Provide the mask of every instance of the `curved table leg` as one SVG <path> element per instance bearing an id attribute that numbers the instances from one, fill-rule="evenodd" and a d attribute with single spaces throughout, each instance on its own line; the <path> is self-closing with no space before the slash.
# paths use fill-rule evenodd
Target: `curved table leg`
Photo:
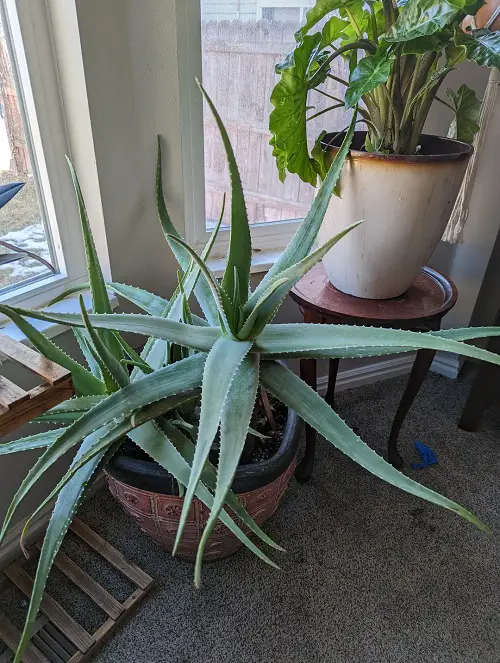
<path id="1" fill-rule="evenodd" d="M 399 470 L 403 465 L 403 459 L 399 453 L 397 446 L 399 433 L 406 416 L 429 370 L 436 352 L 428 349 L 418 351 L 401 401 L 395 416 L 390 435 L 388 445 L 388 459 L 391 464 Z"/>
<path id="2" fill-rule="evenodd" d="M 298 481 L 307 482 L 310 478 L 313 468 L 316 445 L 316 431 L 310 425 L 306 424 L 305 432 L 306 442 L 306 446 L 304 456 L 300 463 L 298 464 L 295 472 L 295 476 Z M 317 365 L 315 359 L 304 359 L 300 361 L 300 375 L 303 380 L 316 391 L 317 389 Z"/>

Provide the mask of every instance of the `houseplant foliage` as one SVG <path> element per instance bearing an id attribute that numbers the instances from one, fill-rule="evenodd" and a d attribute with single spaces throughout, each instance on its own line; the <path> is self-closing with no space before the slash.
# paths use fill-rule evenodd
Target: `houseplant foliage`
<path id="1" fill-rule="evenodd" d="M 315 185 L 319 176 L 323 178 L 326 172 L 324 153 L 320 146 L 325 132 L 318 136 L 310 153 L 308 147 L 307 121 L 318 114 L 310 109 L 308 98 L 311 91 L 315 90 L 331 98 L 331 103 L 322 113 L 339 107 L 354 108 L 358 103 L 359 122 L 366 125 L 367 133 L 364 149 L 370 152 L 410 155 L 418 152 L 423 127 L 433 101 L 437 98 L 456 114 L 449 137 L 470 143 L 478 130 L 479 104 L 473 91 L 463 84 L 457 91 L 447 90 L 445 99 L 438 93 L 447 75 L 462 61 L 467 59 L 489 67 L 500 66 L 500 33 L 486 30 L 462 31 L 461 24 L 466 15 L 474 15 L 483 4 L 482 0 L 399 0 L 318 0 L 307 13 L 305 23 L 295 34 L 297 45 L 276 68 L 280 78 L 272 93 L 271 100 L 274 108 L 270 116 L 271 143 L 281 179 L 285 178 L 287 172 L 298 174 L 302 180 Z M 331 72 L 332 62 L 339 57 L 345 58 L 349 67 L 349 80 L 343 80 Z M 329 76 L 346 88 L 341 98 L 333 97 L 321 89 Z"/>
<path id="2" fill-rule="evenodd" d="M 265 544 L 280 549 L 247 515 L 230 490 L 246 437 L 259 384 L 294 411 L 336 447 L 377 476 L 402 489 L 455 512 L 483 529 L 487 529 L 471 512 L 403 475 L 369 448 L 314 391 L 279 360 L 306 357 L 362 357 L 406 352 L 421 348 L 450 351 L 500 364 L 499 356 L 461 342 L 468 339 L 500 334 L 497 328 L 465 329 L 424 334 L 387 329 L 303 324 L 275 324 L 271 322 L 288 291 L 350 228 L 318 249 L 310 252 L 354 134 L 354 120 L 311 208 L 292 241 L 255 290 L 250 290 L 251 239 L 241 182 L 228 136 L 209 98 L 205 95 L 217 122 L 226 149 L 231 177 L 231 234 L 225 273 L 219 282 L 206 264 L 212 239 L 200 258 L 177 233 L 168 215 L 163 196 L 160 151 L 157 175 L 157 199 L 159 216 L 167 240 L 184 274 L 171 301 L 132 287 L 104 282 L 97 258 L 80 189 L 75 178 L 89 269 L 89 284 L 93 301 L 91 314 L 61 314 L 3 306 L 0 310 L 11 318 L 42 353 L 71 370 L 78 396 L 53 409 L 44 419 L 67 424 L 55 430 L 1 445 L 0 454 L 39 448 L 45 450 L 26 477 L 10 505 L 0 537 L 5 534 L 22 499 L 59 457 L 71 450 L 77 451 L 70 468 L 51 495 L 57 499 L 41 552 L 26 624 L 15 661 L 19 663 L 26 647 L 52 563 L 73 516 L 95 475 L 103 469 L 125 435 L 168 470 L 186 490 L 177 540 L 181 538 L 186 517 L 194 495 L 212 509 L 202 538 L 195 567 L 195 581 L 198 586 L 204 546 L 218 517 L 254 552 L 268 564 L 275 565 L 229 517 L 224 506 L 229 506 L 248 529 Z M 88 369 L 76 363 L 41 334 L 25 319 L 36 318 L 68 325 L 74 329 L 88 362 Z M 189 440 L 168 420 L 168 412 L 201 396 L 201 409 L 196 441 Z M 107 290 L 111 289 L 138 305 L 146 314 L 112 314 Z M 126 344 L 119 332 L 135 332 L 148 338 L 140 356 Z M 220 431 L 220 451 L 217 469 L 207 461 L 216 432 Z M 193 291 L 205 317 L 191 315 L 186 302 Z M 184 346 L 183 356 L 173 363 L 168 361 L 172 344 Z M 127 363 L 134 365 L 131 374 L 123 368 Z"/>

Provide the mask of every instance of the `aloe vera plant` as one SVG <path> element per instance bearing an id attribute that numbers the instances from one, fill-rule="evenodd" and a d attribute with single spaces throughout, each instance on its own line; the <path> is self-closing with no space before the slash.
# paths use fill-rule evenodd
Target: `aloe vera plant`
<path id="1" fill-rule="evenodd" d="M 271 143 L 281 179 L 288 173 L 297 173 L 301 179 L 314 185 L 325 176 L 325 156 L 321 147 L 325 131 L 315 138 L 314 148 L 310 151 L 308 145 L 308 121 L 337 108 L 353 109 L 358 121 L 366 125 L 367 133 L 364 147 L 366 151 L 394 154 L 413 154 L 417 152 L 422 131 L 432 103 L 436 99 L 453 111 L 455 119 L 451 124 L 449 137 L 470 143 L 478 129 L 480 103 L 471 89 L 463 84 L 456 92 L 448 88 L 445 99 L 437 95 L 448 74 L 465 59 L 490 67 L 500 66 L 500 32 L 491 32 L 487 29 L 463 31 L 461 25 L 466 15 L 475 15 L 484 2 L 480 0 L 317 0 L 307 13 L 303 25 L 295 34 L 296 46 L 275 69 L 280 78 L 270 97 L 274 108 L 270 116 Z M 347 81 L 332 71 L 332 63 L 340 57 L 348 64 L 349 74 Z M 327 100 L 327 107 L 316 112 L 311 104 L 311 94 L 314 90 Z M 338 97 L 323 89 L 327 79 L 334 79 L 343 89 Z"/>
<path id="2" fill-rule="evenodd" d="M 408 492 L 453 511 L 486 531 L 487 527 L 463 507 L 408 478 L 370 449 L 312 389 L 280 361 L 304 357 L 365 357 L 426 348 L 456 352 L 500 365 L 499 356 L 461 341 L 500 334 L 497 328 L 465 329 L 424 334 L 387 329 L 303 324 L 272 324 L 272 320 L 291 287 L 351 228 L 347 229 L 318 249 L 312 250 L 316 235 L 336 184 L 354 132 L 354 120 L 310 210 L 288 247 L 253 292 L 250 288 L 251 239 L 240 177 L 227 133 L 209 97 L 204 93 L 218 125 L 226 149 L 231 177 L 231 234 L 225 273 L 219 282 L 206 263 L 218 228 L 199 257 L 180 236 L 170 221 L 163 195 L 160 145 L 158 150 L 157 197 L 159 217 L 164 233 L 184 275 L 170 301 L 124 284 L 104 283 L 78 182 L 73 172 L 80 209 L 93 300 L 92 313 L 67 314 L 0 306 L 0 311 L 9 316 L 44 355 L 70 369 L 78 395 L 47 413 L 42 420 L 64 424 L 60 428 L 0 446 L 0 455 L 38 448 L 45 450 L 22 483 L 10 506 L 0 536 L 4 536 L 23 497 L 57 459 L 70 450 L 77 450 L 70 468 L 48 498 L 56 501 L 41 553 L 25 628 L 15 661 L 22 661 L 51 566 L 72 518 L 90 484 L 126 436 L 172 474 L 186 491 L 177 537 L 178 544 L 194 496 L 212 509 L 199 546 L 195 569 L 195 582 L 199 586 L 203 550 L 218 518 L 253 552 L 270 565 L 277 566 L 228 515 L 226 505 L 261 543 L 282 550 L 253 522 L 230 489 L 246 438 L 255 401 L 260 386 L 297 413 L 337 448 L 375 475 Z M 26 318 L 36 318 L 69 325 L 74 331 L 88 363 L 88 369 L 71 359 L 33 327 Z M 168 415 L 177 408 L 201 398 L 200 417 L 195 441 L 183 433 Z M 140 307 L 145 314 L 112 314 L 107 291 L 112 290 Z M 143 351 L 138 355 L 120 335 L 124 332 L 140 333 L 147 338 Z M 220 453 L 217 468 L 209 463 L 209 452 L 218 432 Z M 196 317 L 189 312 L 188 299 L 194 292 L 205 317 Z M 172 362 L 172 346 L 182 346 L 182 350 Z"/>

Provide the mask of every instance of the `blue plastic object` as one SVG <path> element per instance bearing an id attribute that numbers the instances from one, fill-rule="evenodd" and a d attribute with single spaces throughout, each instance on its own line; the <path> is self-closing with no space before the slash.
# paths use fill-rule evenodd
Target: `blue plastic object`
<path id="1" fill-rule="evenodd" d="M 411 468 L 415 470 L 424 469 L 430 466 L 438 463 L 437 455 L 431 448 L 421 442 L 415 441 L 414 445 L 416 449 L 422 458 L 422 462 L 416 463 L 411 463 Z"/>

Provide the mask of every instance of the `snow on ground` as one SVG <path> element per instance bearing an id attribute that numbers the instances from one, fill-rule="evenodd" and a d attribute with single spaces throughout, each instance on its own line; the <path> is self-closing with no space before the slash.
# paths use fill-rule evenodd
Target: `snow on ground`
<path id="1" fill-rule="evenodd" d="M 44 228 L 41 223 L 35 223 L 20 230 L 10 232 L 0 237 L 0 239 L 37 254 L 50 262 L 50 254 Z M 49 270 L 44 265 L 28 257 L 21 260 L 0 267 L 0 283 L 4 287 L 13 283 L 32 278 L 36 276 L 45 274 Z M 0 252 L 10 252 L 7 250 L 0 246 Z"/>

